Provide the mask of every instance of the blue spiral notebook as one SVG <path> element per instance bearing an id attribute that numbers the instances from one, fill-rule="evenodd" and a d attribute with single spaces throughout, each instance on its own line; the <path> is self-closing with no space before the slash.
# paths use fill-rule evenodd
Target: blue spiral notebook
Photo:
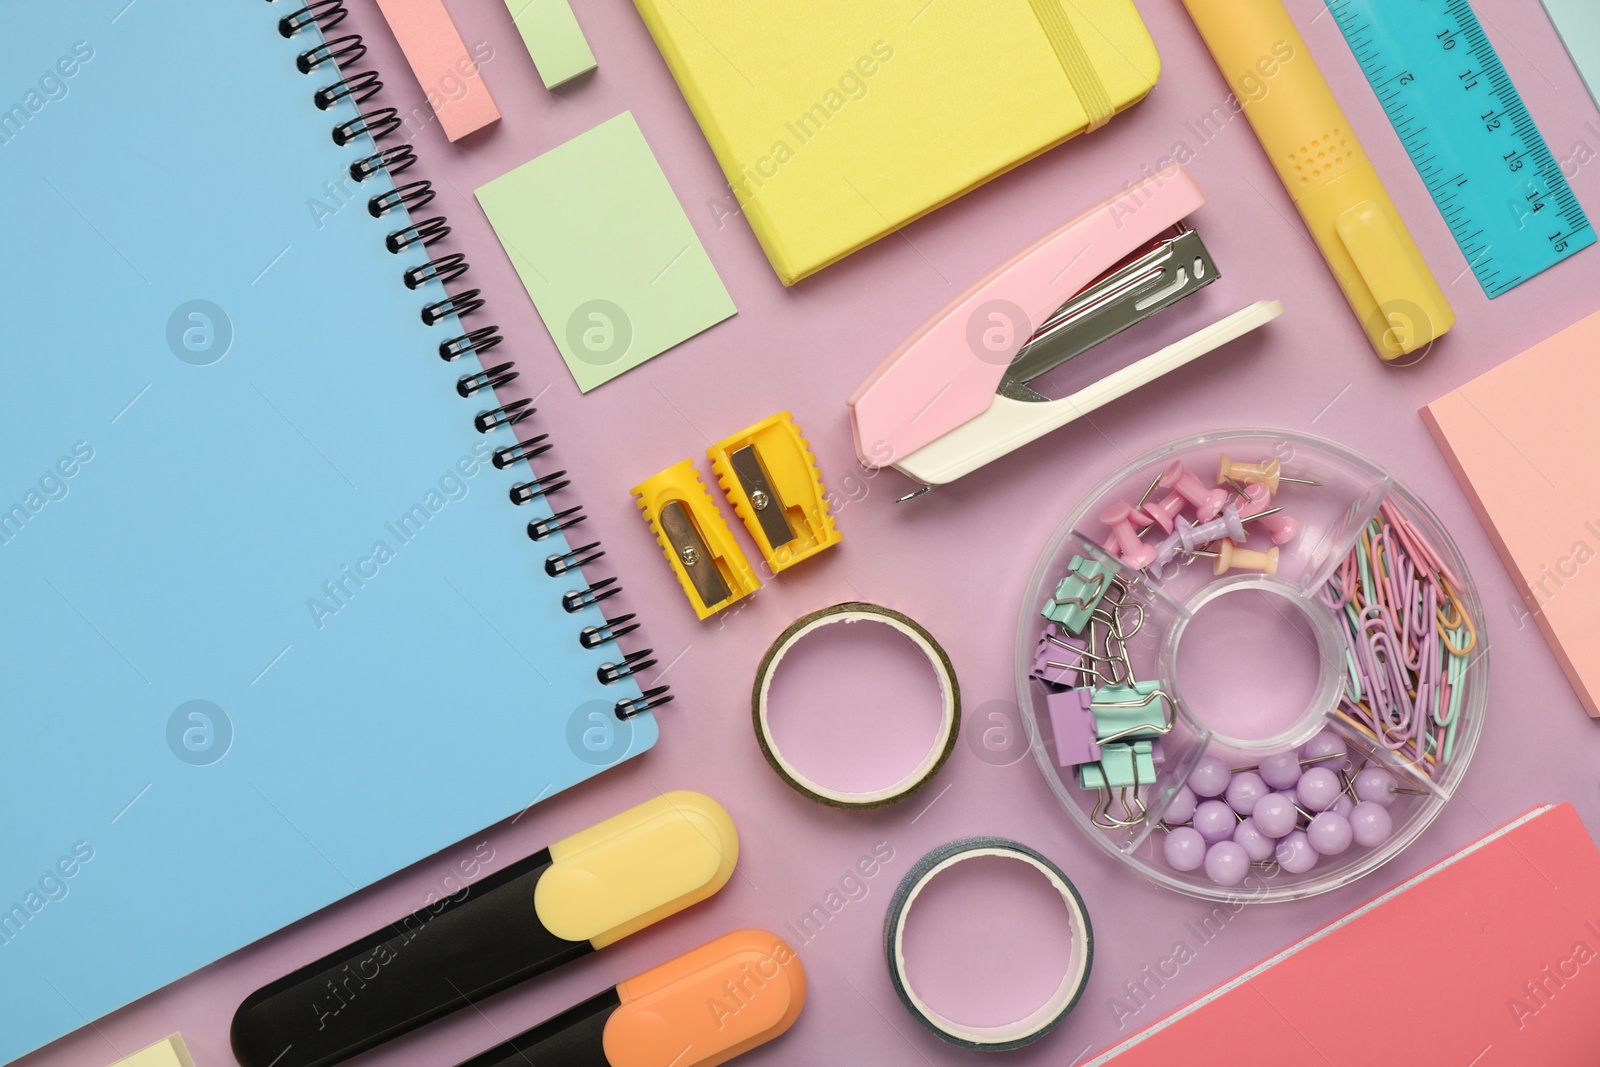
<path id="1" fill-rule="evenodd" d="M 0 201 L 6 205 L 0 283 L 8 302 L 0 377 L 0 702 L 0 1062 L 7 1062 L 394 871 L 653 745 L 655 693 L 605 665 L 623 662 L 600 608 L 580 595 L 595 577 L 560 565 L 584 557 L 558 533 L 531 542 L 553 505 L 543 496 L 514 507 L 511 486 L 536 478 L 525 460 L 495 453 L 539 434 L 537 415 L 508 427 L 491 387 L 463 398 L 457 386 L 506 350 L 441 359 L 440 344 L 490 325 L 492 307 L 426 324 L 422 308 L 442 302 L 450 241 L 388 250 L 437 213 L 414 200 L 374 218 L 368 200 L 396 187 L 381 168 L 356 185 L 349 167 L 389 146 L 398 167 L 405 131 L 373 143 L 348 95 L 315 93 L 342 80 L 333 61 L 302 73 L 296 58 L 323 43 L 317 25 L 279 33 L 297 0 L 111 1 L 15 5 L 0 40 Z M 330 214 L 327 182 L 360 194 Z M 359 104 L 382 132 L 380 96 Z M 351 86 L 361 59 L 342 52 Z M 427 160 L 397 182 L 419 181 Z"/>

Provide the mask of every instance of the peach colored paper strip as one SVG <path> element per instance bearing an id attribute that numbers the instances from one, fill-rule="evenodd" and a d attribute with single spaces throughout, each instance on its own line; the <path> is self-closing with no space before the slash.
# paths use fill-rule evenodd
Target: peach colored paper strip
<path id="1" fill-rule="evenodd" d="M 498 120 L 501 116 L 467 48 L 441 0 L 377 0 L 378 6 L 397 40 L 449 140 L 453 142 Z M 459 96 L 454 90 L 464 85 L 468 90 Z"/>
<path id="2" fill-rule="evenodd" d="M 1422 414 L 1524 598 L 1528 616 L 1539 626 L 1590 717 L 1600 717 L 1600 486 L 1593 473 L 1593 458 L 1600 449 L 1600 422 L 1595 419 L 1594 398 L 1600 382 L 1600 313 L 1596 313 L 1460 387 L 1424 408 Z"/>

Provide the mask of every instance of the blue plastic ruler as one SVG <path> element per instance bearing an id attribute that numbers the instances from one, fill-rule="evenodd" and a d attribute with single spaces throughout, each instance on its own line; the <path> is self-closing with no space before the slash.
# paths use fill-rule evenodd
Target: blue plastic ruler
<path id="1" fill-rule="evenodd" d="M 1467 0 L 1325 0 L 1329 8 L 1481 286 L 1493 299 L 1594 242 L 1597 237 Z"/>

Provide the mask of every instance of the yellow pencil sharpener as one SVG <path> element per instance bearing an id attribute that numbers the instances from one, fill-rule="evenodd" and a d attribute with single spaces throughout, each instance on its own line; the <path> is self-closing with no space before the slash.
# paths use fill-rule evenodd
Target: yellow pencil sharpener
<path id="1" fill-rule="evenodd" d="M 631 492 L 674 571 L 698 618 L 703 620 L 759 588 L 760 583 L 717 508 L 710 493 L 700 479 L 691 460 L 686 459 L 639 483 Z"/>
<path id="2" fill-rule="evenodd" d="M 780 412 L 714 444 L 707 452 L 720 485 L 761 552 L 773 574 L 817 554 L 842 540 L 826 504 L 825 491 L 810 448 L 788 411 Z"/>

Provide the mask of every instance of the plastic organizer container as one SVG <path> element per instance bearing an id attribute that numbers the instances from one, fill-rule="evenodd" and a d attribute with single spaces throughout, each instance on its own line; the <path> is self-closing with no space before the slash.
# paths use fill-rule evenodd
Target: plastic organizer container
<path id="1" fill-rule="evenodd" d="M 1075 506 L 1041 552 L 1019 612 L 1016 671 L 1019 699 L 1034 755 L 1062 809 L 1100 848 L 1159 885 L 1204 899 L 1275 901 L 1308 897 L 1348 883 L 1384 865 L 1419 836 L 1455 791 L 1478 743 L 1487 696 L 1488 642 L 1478 593 L 1454 544 L 1425 504 L 1376 464 L 1332 442 L 1284 430 L 1215 431 L 1162 446 L 1116 470 Z M 1274 847 L 1272 856 L 1253 860 L 1243 881 L 1221 885 L 1203 865 L 1186 871 L 1168 861 L 1166 811 L 1183 816 L 1192 775 L 1208 756 L 1218 757 L 1236 773 L 1293 750 L 1298 764 L 1308 744 L 1338 747 L 1328 736 L 1343 740 L 1348 757 L 1303 764 L 1334 769 L 1343 792 L 1354 793 L 1358 772 L 1375 766 L 1389 772 L 1395 788 L 1385 790 L 1391 831 L 1377 843 L 1316 856 L 1312 868 L 1293 873 L 1305 860 Z M 1103 600 L 1101 616 L 1119 619 L 1127 668 L 1138 681 L 1156 680 L 1171 728 L 1157 739 L 1154 779 L 1129 790 L 1084 789 L 1079 766 L 1060 762 L 1050 695 L 1069 702 L 1071 684 L 1095 690 L 1098 683 L 1076 671 L 1044 670 L 1064 688 L 1036 677 L 1045 609 L 1077 557 L 1106 567 L 1127 588 L 1115 615 Z M 1172 563 L 1137 569 L 1106 550 L 1109 528 L 1101 518 L 1113 504 L 1164 503 L 1168 490 L 1150 484 L 1177 461 L 1210 493 L 1218 487 L 1220 456 L 1255 465 L 1277 459 L 1283 478 L 1269 504 L 1299 524 L 1294 536 L 1276 547 L 1265 522 L 1246 523 L 1249 551 L 1277 549 L 1275 574 L 1245 568 L 1217 576 L 1217 558 L 1179 555 Z M 1434 584 L 1441 621 L 1454 623 L 1425 696 L 1404 723 L 1391 699 L 1379 717 L 1372 685 L 1354 702 L 1351 690 L 1362 688 L 1354 662 L 1362 599 L 1337 607 L 1341 591 L 1362 573 L 1355 558 L 1366 544 L 1398 540 L 1424 538 L 1439 563 L 1435 568 L 1422 548 L 1405 556 L 1446 581 Z M 1259 653 L 1248 641 L 1231 647 L 1209 620 L 1227 598 L 1236 619 L 1267 618 L 1267 627 L 1306 643 L 1298 678 L 1279 677 L 1287 657 Z M 1064 717 L 1065 748 L 1081 754 L 1083 725 Z M 1168 535 L 1154 523 L 1140 534 L 1152 549 Z M 1377 577 L 1361 587 L 1375 586 L 1398 565 L 1392 552 Z M 1420 636 L 1410 646 L 1418 665 L 1430 654 Z M 1211 653 L 1197 667 L 1184 645 Z M 1320 812 L 1307 809 L 1297 815 L 1299 831 Z M 1178 513 L 1189 523 L 1201 517 L 1192 503 Z M 1251 510 L 1234 488 L 1227 488 L 1229 503 Z M 1349 816 L 1357 796 L 1335 804 Z M 1420 627 L 1429 616 L 1419 607 L 1412 616 Z M 1051 645 L 1057 664 L 1073 660 Z M 1371 533 L 1389 524 L 1388 541 Z"/>

